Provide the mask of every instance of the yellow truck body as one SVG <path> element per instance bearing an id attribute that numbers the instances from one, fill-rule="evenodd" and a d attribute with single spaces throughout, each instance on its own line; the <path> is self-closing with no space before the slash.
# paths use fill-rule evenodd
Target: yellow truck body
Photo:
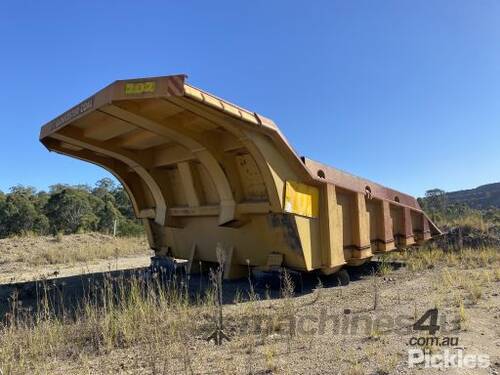
<path id="1" fill-rule="evenodd" d="M 374 254 L 422 243 L 440 232 L 422 210 L 415 198 L 309 159 L 298 156 L 274 122 L 254 112 L 247 110 L 188 84 L 185 75 L 168 76 L 116 81 L 62 114 L 42 127 L 39 140 L 50 150 L 96 164 L 111 172 L 123 185 L 130 197 L 136 217 L 143 219 L 150 246 L 158 256 L 186 259 L 192 262 L 215 262 L 217 244 L 227 250 L 226 278 L 242 276 L 248 265 L 261 267 L 279 265 L 302 271 L 319 270 L 329 275 L 345 265 L 359 265 L 370 259 Z"/>

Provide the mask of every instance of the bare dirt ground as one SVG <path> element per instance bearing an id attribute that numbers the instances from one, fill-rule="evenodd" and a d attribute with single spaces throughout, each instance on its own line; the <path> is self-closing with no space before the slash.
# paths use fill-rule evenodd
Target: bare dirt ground
<path id="1" fill-rule="evenodd" d="M 0 284 L 39 280 L 46 278 L 63 277 L 83 274 L 148 266 L 153 254 L 149 247 L 145 238 L 116 238 L 98 233 L 90 233 L 63 236 L 59 237 L 45 236 L 25 236 L 0 239 Z"/>
<path id="2" fill-rule="evenodd" d="M 219 346 L 205 340 L 207 335 L 200 331 L 199 335 L 186 339 L 184 352 L 164 353 L 160 360 L 147 345 L 115 350 L 103 356 L 88 357 L 81 363 L 52 368 L 58 373 L 133 374 L 141 373 L 160 374 L 350 374 L 499 374 L 500 360 L 500 313 L 499 280 L 479 269 L 459 271 L 464 279 L 481 279 L 480 296 L 478 300 L 468 296 L 467 286 L 449 285 L 442 279 L 455 272 L 453 268 L 443 267 L 413 273 L 404 268 L 377 279 L 378 296 L 377 309 L 373 309 L 376 289 L 372 276 L 366 275 L 346 286 L 317 288 L 311 293 L 284 300 L 266 300 L 233 304 L 225 307 L 228 333 L 232 340 Z M 431 337 L 425 332 L 414 332 L 409 328 L 426 310 L 438 307 L 440 330 L 436 335 L 440 339 L 446 337 L 457 338 L 458 344 L 449 348 L 450 353 L 489 354 L 490 364 L 489 368 L 453 368 L 431 369 L 421 366 L 408 368 L 408 351 L 411 337 Z M 245 310 L 252 310 L 264 319 L 264 325 L 278 315 L 293 311 L 295 332 L 293 336 L 288 333 L 288 320 L 284 318 L 284 327 L 255 335 L 239 332 L 238 328 Z M 448 347 L 423 345 L 433 353 L 440 353 Z M 355 321 L 360 322 L 357 329 Z M 326 325 L 321 328 L 322 320 Z"/>
<path id="3" fill-rule="evenodd" d="M 412 260 L 404 267 L 394 269 L 388 261 L 376 264 L 378 275 L 373 274 L 373 264 L 363 268 L 349 270 L 352 280 L 349 285 L 339 286 L 334 279 L 320 281 L 314 276 L 304 275 L 300 286 L 293 291 L 268 287 L 272 281 L 259 279 L 251 283 L 247 280 L 224 282 L 224 331 L 230 339 L 219 346 L 206 340 L 215 327 L 213 301 L 208 299 L 188 306 L 168 298 L 157 304 L 135 295 L 117 308 L 98 308 L 92 305 L 91 313 L 72 322 L 50 320 L 34 328 L 6 327 L 0 338 L 0 367 L 5 373 L 68 374 L 352 374 L 500 374 L 500 263 L 499 248 L 481 252 L 469 252 L 459 255 L 428 251 L 419 255 L 404 255 L 400 261 Z M 455 367 L 427 368 L 422 364 L 409 368 L 408 351 L 420 348 L 431 354 L 470 355 L 480 354 L 489 356 L 489 366 L 485 368 L 459 368 Z M 103 272 L 113 268 L 113 262 L 141 268 L 148 258 L 143 256 L 130 257 L 125 261 L 116 256 L 106 260 L 83 262 L 88 272 Z M 429 309 L 437 309 L 439 330 L 433 336 L 427 330 L 412 330 L 414 323 Z M 51 273 L 56 266 L 60 273 L 77 271 L 82 263 L 39 264 L 41 272 Z M 195 299 L 200 287 L 210 285 L 207 276 L 193 276 L 188 280 L 190 300 Z M 9 268 L 9 261 L 2 261 L 2 271 L 14 273 L 13 269 L 26 271 L 31 266 L 19 261 L 12 262 L 14 268 Z M 50 239 L 44 239 L 39 246 L 53 246 Z M 13 260 L 19 245 L 7 252 Z M 75 237 L 75 247 L 83 241 Z M 452 345 L 444 345 L 447 339 L 452 339 Z M 137 243 L 127 248 L 133 249 L 141 244 Z M 411 340 L 421 340 L 420 346 Z"/>

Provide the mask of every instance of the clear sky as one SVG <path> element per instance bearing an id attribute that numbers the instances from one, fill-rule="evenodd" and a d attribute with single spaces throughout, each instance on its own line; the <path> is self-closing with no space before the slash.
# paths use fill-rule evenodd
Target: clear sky
<path id="1" fill-rule="evenodd" d="M 411 194 L 422 195 L 427 189 L 438 187 L 448 191 L 500 181 L 500 0 L 352 1 L 175 1 L 41 1 L 1 0 L 0 8 L 0 191 L 18 183 L 45 189 L 53 183 L 92 183 L 109 174 L 96 166 L 49 152 L 38 142 L 39 127 L 78 102 L 116 79 L 186 73 L 190 83 L 273 119 L 280 127 L 298 153 Z"/>

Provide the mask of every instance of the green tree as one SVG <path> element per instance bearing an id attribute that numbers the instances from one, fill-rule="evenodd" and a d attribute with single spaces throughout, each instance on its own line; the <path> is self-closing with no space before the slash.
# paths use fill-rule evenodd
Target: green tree
<path id="1" fill-rule="evenodd" d="M 84 191 L 85 192 L 90 193 L 92 189 L 91 189 L 89 185 L 84 184 L 72 185 L 59 183 L 49 186 L 49 195 L 52 195 L 60 192 L 67 189 L 78 190 Z"/>
<path id="2" fill-rule="evenodd" d="M 144 234 L 144 228 L 141 220 L 136 219 L 132 204 L 127 193 L 123 187 L 117 186 L 112 193 L 114 197 L 115 201 L 115 205 L 120 212 L 121 217 L 118 223 L 118 234 L 122 236 L 138 236 Z"/>
<path id="3" fill-rule="evenodd" d="M 94 189 L 92 190 L 92 194 L 102 199 L 105 195 L 110 194 L 115 188 L 115 184 L 113 180 L 109 178 L 104 178 L 96 182 Z"/>
<path id="4" fill-rule="evenodd" d="M 139 236 L 144 234 L 144 227 L 140 221 L 135 219 L 134 220 L 122 218 L 123 219 L 118 222 L 118 235 L 123 236 Z"/>
<path id="5" fill-rule="evenodd" d="M 98 227 L 100 231 L 107 233 L 112 233 L 116 221 L 118 221 L 121 217 L 120 211 L 115 207 L 114 201 L 114 197 L 108 192 L 103 198 L 103 203 L 102 208 L 98 211 L 97 215 L 99 219 Z"/>
<path id="6" fill-rule="evenodd" d="M 34 204 L 37 211 L 42 213 L 50 197 L 50 196 L 47 192 L 43 191 L 39 191 L 34 198 Z"/>
<path id="7" fill-rule="evenodd" d="M 124 189 L 108 177 L 97 182 L 93 188 L 87 185 L 78 185 L 56 184 L 49 187 L 49 191 L 38 191 L 34 188 L 20 185 L 12 187 L 7 195 L 0 191 L 0 236 L 4 237 L 9 235 L 30 232 L 45 234 L 51 232 L 75 233 L 81 231 L 99 231 L 110 234 L 113 230 L 116 222 L 118 226 L 118 235 L 137 235 L 143 233 L 143 228 L 140 220 L 135 219 L 132 205 Z"/>
<path id="8" fill-rule="evenodd" d="M 48 231 L 49 223 L 47 217 L 37 209 L 36 204 L 35 188 L 20 186 L 12 187 L 9 194 L 0 201 L 0 236 L 3 237 L 15 234 L 21 234 L 29 232 L 44 234 Z"/>
<path id="9" fill-rule="evenodd" d="M 80 189 L 71 189 L 66 188 L 52 195 L 49 199 L 46 206 L 46 214 L 50 221 L 51 229 L 54 233 L 60 232 L 69 233 L 75 233 L 81 231 L 86 231 L 95 229 L 98 222 L 98 218 L 94 213 L 89 198 L 90 194 Z"/>
<path id="10" fill-rule="evenodd" d="M 427 206 L 429 210 L 436 211 L 443 214 L 446 209 L 448 204 L 447 199 L 446 192 L 440 189 L 432 189 L 425 192 L 425 199 Z"/>
<path id="11" fill-rule="evenodd" d="M 125 189 L 121 187 L 117 187 L 112 193 L 115 199 L 115 204 L 117 208 L 124 217 L 128 219 L 134 220 L 135 216 L 131 202 L 128 195 L 125 190 Z"/>

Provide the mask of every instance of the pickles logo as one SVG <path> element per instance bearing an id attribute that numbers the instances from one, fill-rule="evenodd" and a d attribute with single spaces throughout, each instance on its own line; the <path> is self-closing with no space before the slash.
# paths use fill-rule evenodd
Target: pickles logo
<path id="1" fill-rule="evenodd" d="M 490 365 L 489 355 L 485 354 L 464 354 L 464 350 L 458 350 L 455 352 L 450 351 L 449 349 L 445 349 L 442 353 L 431 353 L 429 349 L 415 348 L 408 351 L 408 364 L 409 368 L 413 368 L 419 365 L 423 365 L 424 368 L 466 368 L 470 369 L 479 368 L 488 368 Z"/>

